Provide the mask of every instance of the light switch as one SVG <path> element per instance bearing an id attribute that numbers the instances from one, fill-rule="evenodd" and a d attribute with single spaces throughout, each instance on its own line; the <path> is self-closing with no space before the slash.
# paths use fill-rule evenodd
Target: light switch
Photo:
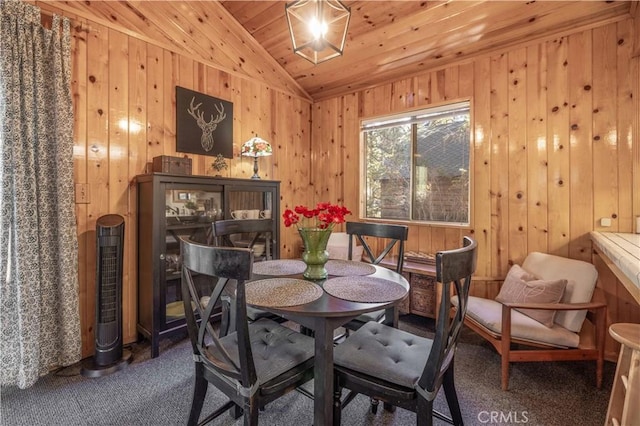
<path id="1" fill-rule="evenodd" d="M 87 204 L 90 202 L 89 199 L 89 185 L 86 183 L 77 183 L 75 186 L 75 203 L 78 204 Z"/>
<path id="2" fill-rule="evenodd" d="M 603 227 L 610 227 L 612 223 L 610 218 L 605 217 L 600 219 L 600 225 Z"/>

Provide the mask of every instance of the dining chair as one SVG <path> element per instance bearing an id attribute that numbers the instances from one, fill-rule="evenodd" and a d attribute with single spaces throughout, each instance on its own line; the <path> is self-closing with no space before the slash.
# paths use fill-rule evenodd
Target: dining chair
<path id="1" fill-rule="evenodd" d="M 434 338 L 426 338 L 372 321 L 365 324 L 334 349 L 334 422 L 340 424 L 341 410 L 359 393 L 384 402 L 386 410 L 396 406 L 416 412 L 416 425 L 433 425 L 433 416 L 454 425 L 463 425 L 462 417 L 454 383 L 454 358 L 458 340 L 465 316 L 472 275 L 476 268 L 477 243 L 469 237 L 464 237 L 462 248 L 437 252 L 436 257 L 436 280 L 442 287 L 439 312 Z M 433 403 L 442 386 L 450 412 L 450 417 L 434 410 Z M 451 316 L 452 297 L 457 300 L 459 309 Z M 341 396 L 344 388 L 351 390 L 342 401 Z"/>
<path id="2" fill-rule="evenodd" d="M 354 238 L 360 243 L 364 250 L 363 256 L 366 260 L 375 265 L 380 264 L 391 253 L 393 248 L 397 245 L 398 249 L 397 256 L 392 260 L 395 265 L 394 270 L 398 273 L 402 274 L 404 251 L 404 244 L 408 237 L 408 226 L 378 223 L 356 222 L 346 222 L 346 232 L 349 236 L 349 261 L 351 258 Z M 386 245 L 381 251 L 374 249 L 365 237 L 372 237 L 385 239 Z"/>
<path id="3" fill-rule="evenodd" d="M 185 310 L 188 333 L 191 341 L 195 363 L 195 380 L 192 403 L 188 421 L 189 425 L 201 425 L 209 422 L 229 409 L 236 419 L 244 412 L 244 425 L 258 425 L 258 409 L 313 378 L 314 340 L 268 319 L 248 323 L 246 309 L 245 281 L 250 279 L 252 272 L 253 254 L 249 248 L 222 248 L 203 245 L 181 237 L 182 269 L 182 294 Z M 236 330 L 222 337 L 208 318 L 224 293 L 235 291 Z M 229 401 L 198 423 L 201 413 L 209 382 L 228 397 Z M 202 288 L 213 288 L 208 303 L 204 305 L 200 303 Z"/>
<path id="4" fill-rule="evenodd" d="M 598 273 L 595 266 L 587 262 L 539 252 L 532 252 L 527 255 L 521 266 L 513 265 L 504 282 L 500 293 L 495 300 L 471 296 L 468 303 L 465 324 L 491 344 L 501 357 L 501 388 L 507 391 L 509 383 L 509 367 L 511 362 L 585 361 L 596 361 L 596 384 L 599 389 L 602 385 L 607 306 L 602 290 L 596 286 Z M 542 299 L 551 292 L 550 287 L 559 281 L 565 281 L 566 287 L 554 300 Z M 514 292 L 503 292 L 506 285 L 525 287 Z M 509 299 L 509 294 L 522 295 L 521 300 Z M 519 275 L 512 277 L 517 268 Z"/>
<path id="5" fill-rule="evenodd" d="M 392 261 L 394 271 L 401 274 L 403 269 L 404 253 L 404 244 L 408 237 L 408 226 L 377 223 L 355 222 L 346 222 L 346 232 L 349 236 L 349 249 L 348 247 L 349 260 L 352 260 L 352 250 L 354 240 L 358 240 L 363 248 L 362 257 L 371 263 L 377 265 L 387 259 Z M 346 330 L 346 334 L 336 337 L 337 341 L 349 334 L 349 330 L 357 330 L 364 324 L 370 321 L 374 321 L 381 322 L 385 321 L 385 310 L 380 310 L 369 313 L 363 314 L 352 320 L 343 326 Z M 380 251 L 374 250 L 365 237 L 373 237 L 385 239 L 386 246 Z M 391 250 L 397 245 L 398 249 L 397 256 L 393 259 L 386 257 L 393 253 Z M 393 318 L 393 323 L 395 327 L 397 324 L 397 318 Z"/>
<path id="6" fill-rule="evenodd" d="M 212 234 L 214 241 L 214 245 L 220 247 L 244 247 L 252 249 L 255 255 L 255 247 L 258 242 L 264 241 L 265 260 L 271 260 L 271 236 L 273 229 L 273 219 L 231 219 L 212 222 Z M 261 318 L 270 318 L 280 322 L 284 321 L 281 317 L 266 311 L 248 306 L 247 311 L 250 321 L 255 321 Z M 233 327 L 232 323 L 227 324 L 228 316 L 223 308 L 222 322 L 224 326 Z"/>
<path id="7" fill-rule="evenodd" d="M 212 222 L 212 235 L 214 239 L 214 245 L 218 246 L 233 247 L 247 247 L 254 250 L 255 257 L 259 257 L 263 253 L 258 253 L 256 249 L 256 244 L 264 242 L 264 246 L 265 260 L 272 260 L 271 245 L 273 226 L 273 219 L 230 219 Z"/>

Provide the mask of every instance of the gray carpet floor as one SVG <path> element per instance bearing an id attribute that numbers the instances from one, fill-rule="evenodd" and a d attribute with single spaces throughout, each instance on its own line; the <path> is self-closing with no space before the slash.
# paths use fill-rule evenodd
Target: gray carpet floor
<path id="1" fill-rule="evenodd" d="M 84 378 L 79 374 L 80 366 L 69 367 L 41 378 L 32 388 L 24 390 L 6 386 L 0 390 L 0 424 L 9 426 L 30 425 L 185 425 L 190 408 L 193 368 L 189 342 L 185 339 L 163 339 L 160 357 L 150 360 L 148 344 L 133 344 L 134 362 L 125 369 L 109 376 L 93 379 Z M 500 359 L 493 349 L 474 333 L 465 328 L 456 357 L 456 384 L 465 424 L 470 425 L 603 425 L 615 368 L 613 363 L 606 363 L 604 384 L 601 390 L 595 388 L 595 366 L 593 362 L 533 363 L 512 364 L 509 392 L 500 391 Z M 293 392 L 267 406 L 266 410 L 260 413 L 260 425 L 313 425 L 313 402 L 298 392 Z M 369 400 L 360 395 L 343 412 L 343 425 L 415 425 L 415 414 L 402 409 L 389 413 L 381 409 L 376 416 L 369 413 Z M 401 317 L 400 328 L 424 335 L 429 335 L 432 321 L 410 315 Z M 225 401 L 224 396 L 210 385 L 203 413 L 208 413 Z M 242 421 L 225 414 L 212 423 L 216 425 L 241 425 Z M 439 395 L 436 404 L 440 411 L 448 413 L 443 395 Z M 445 424 L 437 420 L 434 424 Z M 312 390 L 312 382 L 307 387 Z"/>

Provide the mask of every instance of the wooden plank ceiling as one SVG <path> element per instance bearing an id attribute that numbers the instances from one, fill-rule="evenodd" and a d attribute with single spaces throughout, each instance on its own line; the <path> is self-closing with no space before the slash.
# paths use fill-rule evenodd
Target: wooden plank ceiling
<path id="1" fill-rule="evenodd" d="M 447 65 L 478 54 L 493 52 L 532 40 L 551 37 L 629 17 L 632 1 L 470 1 L 462 0 L 440 1 L 344 1 L 352 13 L 344 56 L 315 65 L 293 53 L 285 15 L 285 1 L 123 1 L 50 1 L 46 2 L 83 17 L 99 19 L 191 55 L 226 70 L 256 78 L 276 88 L 317 100 L 351 92 Z"/>

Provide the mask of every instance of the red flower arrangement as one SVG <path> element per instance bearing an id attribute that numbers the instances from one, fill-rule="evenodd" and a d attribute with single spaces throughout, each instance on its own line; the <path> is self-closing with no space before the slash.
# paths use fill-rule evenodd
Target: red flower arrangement
<path id="1" fill-rule="evenodd" d="M 295 224 L 298 229 L 303 228 L 332 229 L 336 223 L 345 223 L 345 216 L 352 213 L 345 206 L 333 205 L 327 202 L 317 203 L 317 205 L 313 210 L 301 205 L 294 208 L 294 210 L 286 209 L 283 214 L 284 223 L 287 228 Z"/>

